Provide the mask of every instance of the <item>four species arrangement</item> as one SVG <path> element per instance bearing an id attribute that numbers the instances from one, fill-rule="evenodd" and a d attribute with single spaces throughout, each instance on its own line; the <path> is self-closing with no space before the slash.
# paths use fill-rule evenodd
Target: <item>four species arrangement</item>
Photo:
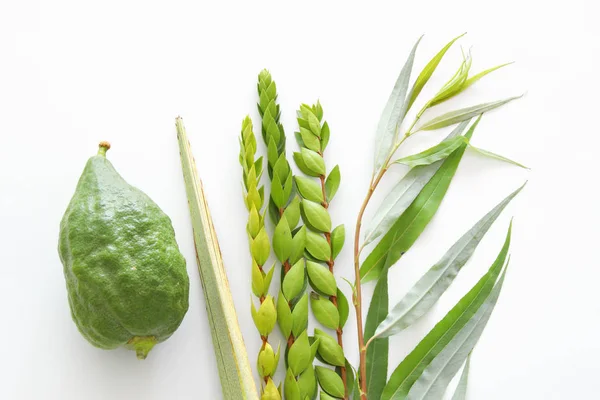
<path id="1" fill-rule="evenodd" d="M 432 98 L 421 103 L 419 96 L 446 53 L 461 36 L 450 41 L 429 61 L 411 85 L 413 63 L 420 39 L 414 46 L 396 82 L 377 127 L 374 166 L 371 181 L 357 217 L 352 244 L 355 276 L 348 298 L 337 286 L 335 262 L 345 243 L 345 225 L 332 222 L 329 211 L 341 181 L 340 167 L 327 168 L 326 151 L 331 133 L 321 104 L 302 104 L 297 112 L 296 149 L 291 158 L 301 174 L 295 175 L 287 157 L 287 139 L 280 118 L 276 84 L 266 69 L 258 75 L 258 107 L 266 160 L 256 156 L 258 143 L 250 117 L 242 121 L 239 160 L 242 167 L 243 199 L 248 212 L 247 229 L 250 253 L 251 289 L 255 298 L 250 309 L 261 344 L 255 366 L 261 381 L 258 392 L 240 330 L 214 227 L 181 118 L 176 123 L 183 173 L 192 223 L 198 263 L 224 399 L 275 400 L 352 399 L 359 400 L 442 399 L 453 376 L 463 370 L 452 400 L 465 399 L 470 355 L 483 331 L 499 297 L 508 264 L 512 222 L 508 228 L 505 241 L 487 272 L 401 362 L 389 360 L 389 337 L 405 329 L 427 313 L 449 287 L 498 216 L 523 187 L 516 189 L 486 214 L 433 264 L 397 304 L 389 305 L 388 272 L 414 244 L 438 210 L 465 152 L 470 150 L 522 167 L 519 163 L 472 145 L 471 141 L 482 115 L 519 97 L 510 98 L 460 109 L 432 117 L 436 106 L 455 97 L 483 77 L 506 64 L 470 76 L 471 54 L 466 54 L 455 74 Z M 108 349 L 124 346 L 135 350 L 139 358 L 145 358 L 154 345 L 173 335 L 188 309 L 188 275 L 169 218 L 143 193 L 125 182 L 106 158 L 108 143 L 102 141 L 98 155 L 89 159 L 61 223 L 59 246 L 73 319 L 83 336 L 95 346 Z M 396 153 L 403 143 L 419 132 L 455 126 L 444 141 L 422 152 L 397 159 Z M 377 206 L 370 221 L 362 221 L 371 198 L 388 171 L 396 164 L 403 165 L 407 172 Z M 348 363 L 343 334 L 351 307 L 355 308 L 359 365 Z M 360 288 L 371 281 L 376 287 L 367 305 Z M 283 346 L 269 338 L 277 324 L 285 339 Z M 285 371 L 283 382 L 276 382 L 275 374 L 279 367 Z M 276 266 L 267 264 L 272 251 L 278 261 Z M 280 269 L 280 282 L 273 283 L 275 269 Z M 309 311 L 319 324 L 309 327 Z M 260 182 L 268 178 L 268 192 Z M 273 229 L 267 229 L 267 214 Z M 410 112 L 414 119 L 405 121 Z"/>
<path id="2" fill-rule="evenodd" d="M 333 226 L 328 210 L 340 184 L 341 175 L 338 165 L 327 171 L 325 155 L 331 132 L 320 103 L 313 105 L 302 104 L 297 112 L 298 127 L 295 136 L 299 151 L 293 153 L 293 159 L 301 175 L 294 175 L 287 160 L 285 131 L 281 125 L 276 83 L 265 69 L 258 76 L 258 106 L 267 161 L 256 157 L 257 143 L 251 119 L 247 116 L 242 123 L 239 160 L 243 171 L 244 201 L 249 213 L 247 227 L 251 260 L 252 290 L 258 301 L 250 310 L 262 343 L 257 359 L 257 371 L 262 380 L 261 400 L 361 399 L 441 399 L 451 379 L 465 365 L 454 399 L 464 399 L 468 374 L 468 359 L 488 320 L 500 293 L 507 266 L 511 230 L 509 226 L 505 243 L 488 271 L 479 281 L 388 376 L 389 337 L 405 329 L 428 312 L 450 285 L 497 217 L 522 188 L 518 188 L 484 216 L 451 247 L 438 262 L 429 269 L 399 303 L 390 307 L 388 295 L 388 272 L 413 245 L 435 214 L 447 191 L 464 153 L 468 149 L 523 167 L 514 161 L 471 145 L 471 139 L 483 114 L 513 100 L 519 96 L 452 111 L 432 118 L 428 116 L 434 107 L 458 95 L 484 76 L 506 65 L 501 65 L 470 76 L 471 55 L 466 55 L 454 76 L 429 100 L 423 103 L 411 123 L 404 127 L 404 120 L 440 62 L 459 36 L 448 43 L 430 60 L 411 86 L 409 84 L 418 42 L 413 48 L 397 80 L 377 128 L 375 163 L 371 181 L 356 221 L 354 240 L 355 281 L 352 285 L 351 303 L 356 310 L 359 362 L 355 369 L 345 358 L 343 332 L 350 308 L 347 298 L 337 285 L 334 273 L 335 259 L 346 241 L 344 225 Z M 441 129 L 457 125 L 446 138 L 434 147 L 407 157 L 395 158 L 395 154 L 404 141 L 422 131 Z M 363 230 L 363 215 L 379 183 L 394 163 L 408 167 L 406 174 L 387 195 Z M 371 281 L 376 285 L 364 323 L 361 285 Z M 271 247 L 280 264 L 281 283 L 272 285 L 274 267 L 266 266 Z M 277 323 L 286 340 L 285 350 L 268 341 Z M 286 377 L 282 383 L 273 381 L 281 357 Z M 267 195 L 261 181 L 264 163 L 267 168 L 271 192 Z M 274 224 L 271 238 L 265 227 L 266 213 Z M 308 327 L 309 309 L 320 326 Z"/>

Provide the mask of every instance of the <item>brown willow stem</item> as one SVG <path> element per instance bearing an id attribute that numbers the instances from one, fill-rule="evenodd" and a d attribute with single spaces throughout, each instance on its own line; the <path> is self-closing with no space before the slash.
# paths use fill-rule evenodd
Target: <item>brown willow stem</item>
<path id="1" fill-rule="evenodd" d="M 355 229 L 354 246 L 355 289 L 356 296 L 353 302 L 355 306 L 358 337 L 358 345 L 360 357 L 359 371 L 360 379 L 359 383 L 361 400 L 367 400 L 366 360 L 367 348 L 365 344 L 362 319 L 362 299 L 361 288 L 360 265 L 360 254 L 363 247 L 360 246 L 360 234 L 362 223 L 362 219 L 367 206 L 375 190 L 386 172 L 389 168 L 391 159 L 400 146 L 410 135 L 410 129 L 397 144 L 395 144 L 385 161 L 382 168 L 378 174 L 373 176 L 366 196 L 362 204 L 358 215 Z M 421 115 L 425 108 L 418 114 L 417 120 Z M 416 119 L 412 126 L 416 125 Z"/>
<path id="2" fill-rule="evenodd" d="M 345 366 L 340 366 L 340 372 L 344 387 L 344 400 L 348 399 L 348 392 L 346 370 Z M 322 206 L 327 210 L 329 206 L 326 195 L 325 180 L 325 176 L 321 175 L 320 180 L 323 198 Z M 339 325 L 336 330 L 336 333 L 339 346 L 343 349 L 343 333 L 342 329 Z M 330 271 L 333 275 L 335 261 L 331 258 L 327 263 Z M 328 243 L 331 249 L 331 232 L 325 232 L 324 235 Z M 337 296 L 330 296 L 330 300 L 335 307 L 338 308 Z"/>

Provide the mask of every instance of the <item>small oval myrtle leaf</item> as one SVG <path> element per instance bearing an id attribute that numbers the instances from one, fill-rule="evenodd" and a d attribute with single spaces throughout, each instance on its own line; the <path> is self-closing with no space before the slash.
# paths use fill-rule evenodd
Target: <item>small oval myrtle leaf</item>
<path id="1" fill-rule="evenodd" d="M 331 329 L 337 329 L 339 326 L 339 313 L 337 309 L 333 303 L 327 298 L 322 297 L 316 293 L 312 292 L 311 295 L 311 308 L 316 319 L 324 326 Z"/>
<path id="2" fill-rule="evenodd" d="M 305 147 L 316 152 L 319 152 L 321 148 L 321 144 L 319 138 L 313 134 L 310 130 L 300 127 L 300 134 Z"/>
<path id="3" fill-rule="evenodd" d="M 293 188 L 294 187 L 293 182 L 293 176 L 291 172 L 290 172 L 285 182 L 284 187 L 283 194 L 285 198 L 285 203 L 287 204 L 292 194 Z"/>
<path id="4" fill-rule="evenodd" d="M 336 281 L 334 276 L 329 269 L 320 264 L 311 261 L 307 261 L 307 271 L 312 284 L 316 290 L 326 295 L 331 296 L 336 295 L 337 291 L 337 286 Z"/>
<path id="5" fill-rule="evenodd" d="M 301 259 L 293 265 L 289 271 L 285 275 L 282 285 L 282 289 L 284 294 L 287 299 L 294 299 L 300 293 L 303 288 L 305 277 L 305 268 L 304 261 L 305 260 Z"/>
<path id="6" fill-rule="evenodd" d="M 324 362 L 330 365 L 337 366 L 345 366 L 345 360 L 343 350 L 334 338 L 321 330 L 315 329 L 315 337 L 320 339 L 318 352 Z"/>
<path id="7" fill-rule="evenodd" d="M 343 247 L 345 239 L 345 229 L 344 225 L 339 225 L 332 231 L 331 236 L 332 257 L 333 259 L 337 258 Z"/>
<path id="8" fill-rule="evenodd" d="M 464 328 L 472 331 L 472 324 L 468 322 L 484 322 L 480 311 L 485 314 L 490 309 L 491 301 L 496 302 L 501 286 L 502 278 L 496 283 L 504 265 L 510 244 L 511 229 L 509 228 L 504 244 L 496 259 L 488 271 L 472 288 L 425 337 L 398 366 L 391 375 L 381 397 L 381 400 L 406 399 L 417 381 L 425 376 L 424 372 L 436 360 L 438 355 L 445 353 L 445 348 L 456 349 L 454 339 L 461 336 L 461 332 L 465 332 Z M 462 362 L 456 363 L 456 368 L 460 368 Z"/>
<path id="9" fill-rule="evenodd" d="M 349 304 L 347 299 L 343 292 L 338 288 L 336 297 L 337 297 L 338 308 L 339 316 L 339 327 L 342 328 L 344 327 L 349 315 Z"/>
<path id="10" fill-rule="evenodd" d="M 306 229 L 303 225 L 295 234 L 292 240 L 291 253 L 289 259 L 290 263 L 295 263 L 302 258 L 305 249 L 306 239 Z"/>
<path id="11" fill-rule="evenodd" d="M 255 238 L 258 234 L 262 226 L 262 219 L 255 206 L 252 205 L 249 215 L 247 226 L 247 231 L 251 238 Z"/>
<path id="12" fill-rule="evenodd" d="M 278 259 L 282 262 L 286 261 L 290 257 L 292 244 L 292 237 L 291 233 L 290 228 L 286 219 L 282 218 L 277 225 L 274 231 L 273 236 L 273 248 L 276 255 Z"/>
<path id="13" fill-rule="evenodd" d="M 271 378 L 269 377 L 262 394 L 261 399 L 262 400 L 281 400 L 281 396 L 280 392 L 275 384 Z"/>
<path id="14" fill-rule="evenodd" d="M 509 195 L 484 216 L 451 247 L 438 262 L 429 269 L 390 312 L 377 329 L 373 337 L 388 337 L 397 333 L 408 327 L 430 310 L 448 288 L 462 268 L 474 253 L 478 245 L 497 218 L 514 197 L 522 190 L 522 186 Z"/>
<path id="15" fill-rule="evenodd" d="M 422 165 L 429 165 L 444 159 L 460 146 L 461 144 L 465 142 L 465 138 L 461 136 L 447 139 L 432 147 L 419 153 L 415 154 L 395 160 L 394 163 L 406 165 L 410 167 L 414 167 Z"/>
<path id="16" fill-rule="evenodd" d="M 297 132 L 294 132 L 295 137 L 298 144 L 300 148 L 305 147 L 306 147 L 302 138 L 302 136 L 300 132 L 296 131 Z"/>
<path id="17" fill-rule="evenodd" d="M 291 368 L 288 368 L 286 375 L 284 386 L 285 400 L 303 400 L 300 395 L 300 390 L 294 374 Z"/>
<path id="18" fill-rule="evenodd" d="M 340 398 L 344 397 L 344 387 L 343 382 L 340 376 L 334 371 L 328 368 L 317 366 L 316 371 L 319 384 L 323 390 L 332 396 Z"/>
<path id="19" fill-rule="evenodd" d="M 524 165 L 512 160 L 505 157 L 489 151 L 479 148 L 476 147 L 470 144 L 469 143 L 469 148 L 482 155 L 501 161 L 506 162 L 525 169 L 530 169 L 530 168 Z"/>
<path id="20" fill-rule="evenodd" d="M 252 291 L 255 296 L 260 297 L 262 296 L 265 290 L 264 280 L 263 274 L 258 266 L 254 260 L 252 260 L 252 271 L 251 275 L 252 279 Z"/>
<path id="21" fill-rule="evenodd" d="M 320 345 L 320 338 L 316 337 L 314 337 L 310 340 L 311 344 L 311 363 L 313 362 L 315 357 L 318 356 L 318 349 Z"/>
<path id="22" fill-rule="evenodd" d="M 465 90 L 470 86 L 488 74 L 497 70 L 505 66 L 512 64 L 512 62 L 508 62 L 510 63 L 505 63 L 488 69 L 481 72 L 473 76 L 466 80 L 466 81 L 461 89 L 461 92 Z"/>
<path id="23" fill-rule="evenodd" d="M 324 152 L 328 144 L 330 137 L 330 130 L 329 126 L 327 122 L 324 122 L 324 123 L 321 130 L 321 147 L 320 149 L 322 154 Z"/>
<path id="24" fill-rule="evenodd" d="M 316 115 L 311 112 L 307 114 L 307 120 L 309 124 L 310 130 L 315 136 L 320 137 L 321 135 L 321 127 L 320 122 Z"/>
<path id="25" fill-rule="evenodd" d="M 449 112 L 424 123 L 418 130 L 433 130 L 456 124 L 499 107 L 523 96 L 520 95 L 493 102 L 485 103 Z"/>
<path id="26" fill-rule="evenodd" d="M 441 61 L 445 54 L 454 43 L 456 41 L 465 34 L 463 33 L 452 40 L 441 49 L 428 63 L 423 69 L 414 83 L 410 93 L 410 99 L 408 103 L 408 109 L 410 109 L 412 105 L 420 93 L 423 88 L 431 77 L 433 73 Z"/>
<path id="27" fill-rule="evenodd" d="M 306 399 L 306 398 L 311 399 L 316 396 L 317 388 L 317 384 L 316 375 L 314 369 L 311 364 L 299 377 L 297 382 L 300 392 L 301 398 Z"/>
<path id="28" fill-rule="evenodd" d="M 270 252 L 269 238 L 264 228 L 260 230 L 260 231 L 254 240 L 252 240 L 251 246 L 251 250 L 252 258 L 260 265 L 264 265 L 268 259 Z"/>
<path id="29" fill-rule="evenodd" d="M 263 278 L 263 293 L 261 294 L 265 295 L 268 293 L 269 289 L 272 279 L 275 268 L 272 266 Z"/>
<path id="30" fill-rule="evenodd" d="M 288 361 L 289 367 L 292 372 L 294 376 L 300 375 L 310 364 L 310 345 L 306 331 L 304 331 L 294 342 L 290 348 L 288 354 Z"/>
<path id="31" fill-rule="evenodd" d="M 289 306 L 288 302 L 282 292 L 280 292 L 277 302 L 277 313 L 278 323 L 280 327 L 282 334 L 285 338 L 289 337 L 292 331 L 293 321 L 292 312 Z"/>
<path id="32" fill-rule="evenodd" d="M 276 163 L 279 158 L 279 154 L 277 150 L 277 145 L 275 141 L 271 138 L 267 147 L 267 158 L 270 169 L 269 175 L 272 176 L 272 171 L 271 173 L 272 168 Z"/>
<path id="33" fill-rule="evenodd" d="M 337 400 L 337 398 L 331 396 L 325 392 L 321 391 L 323 392 L 320 392 L 320 400 Z"/>
<path id="34" fill-rule="evenodd" d="M 387 102 L 376 129 L 375 162 L 374 172 L 378 172 L 387 158 L 397 138 L 397 128 L 402 122 L 406 113 L 408 104 L 407 91 L 417 47 L 421 39 L 419 38 L 412 50 L 399 75 Z"/>
<path id="35" fill-rule="evenodd" d="M 260 350 L 257 359 L 257 369 L 260 377 L 270 376 L 274 373 L 276 365 L 275 361 L 276 361 L 275 353 L 269 343 L 265 343 L 264 347 Z"/>
<path id="36" fill-rule="evenodd" d="M 396 185 L 385 198 L 378 208 L 370 222 L 366 227 L 364 245 L 367 245 L 388 231 L 393 224 L 404 211 L 410 206 L 426 184 L 442 165 L 442 161 L 426 166 L 422 166 L 411 169 Z M 460 124 L 447 136 L 446 140 L 461 135 L 469 124 L 469 121 L 465 121 Z"/>
<path id="37" fill-rule="evenodd" d="M 257 311 L 255 308 L 253 302 L 251 305 L 251 311 L 253 319 L 257 328 L 259 332 L 262 336 L 268 336 L 273 329 L 277 320 L 277 314 L 273 298 L 271 296 L 267 296 L 267 297 L 262 303 Z"/>
<path id="38" fill-rule="evenodd" d="M 327 201 L 331 202 L 335 195 L 338 189 L 340 184 L 341 178 L 340 170 L 337 164 L 330 172 L 325 182 L 325 186 Z"/>
<path id="39" fill-rule="evenodd" d="M 376 279 L 382 271 L 394 265 L 406 251 L 410 249 L 436 213 L 447 191 L 459 165 L 467 145 L 464 143 L 449 156 L 445 159 L 440 167 L 419 193 L 411 204 L 397 219 L 388 231 L 367 257 L 360 268 L 361 278 L 365 282 Z M 470 139 L 480 120 L 479 117 L 465 134 L 466 139 Z"/>
<path id="40" fill-rule="evenodd" d="M 271 198 L 276 206 L 280 208 L 284 207 L 286 202 L 283 185 L 278 175 L 274 175 L 274 176 L 271 182 Z"/>
<path id="41" fill-rule="evenodd" d="M 309 225 L 322 232 L 330 232 L 331 228 L 331 220 L 328 211 L 320 203 L 304 199 L 301 204 L 303 215 L 306 219 L 306 221 Z"/>
<path id="42" fill-rule="evenodd" d="M 319 203 L 323 202 L 323 194 L 321 186 L 319 183 L 312 179 L 306 178 L 307 177 L 295 176 L 297 188 L 300 194 L 303 198 L 311 201 Z"/>
<path id="43" fill-rule="evenodd" d="M 299 169 L 305 174 L 309 176 L 318 177 L 320 176 L 320 173 L 312 171 L 306 164 L 301 153 L 297 152 L 294 152 L 293 155 L 294 160 Z"/>
<path id="44" fill-rule="evenodd" d="M 287 178 L 287 177 L 291 172 L 291 170 L 288 162 L 285 156 L 285 154 L 281 154 L 273 168 L 274 174 L 278 176 L 279 177 L 281 182 L 284 182 Z"/>
<path id="45" fill-rule="evenodd" d="M 316 259 L 322 261 L 329 261 L 331 257 L 331 249 L 326 239 L 321 235 L 310 230 L 306 230 L 306 250 Z"/>
<path id="46" fill-rule="evenodd" d="M 284 218 L 287 220 L 290 229 L 294 229 L 298 225 L 300 218 L 300 200 L 296 195 L 292 200 L 287 206 L 283 214 Z"/>
<path id="47" fill-rule="evenodd" d="M 292 324 L 292 332 L 296 337 L 306 331 L 308 324 L 308 296 L 305 292 L 300 299 L 296 304 L 292 312 L 293 323 Z"/>
<path id="48" fill-rule="evenodd" d="M 458 384 L 451 400 L 466 400 L 467 396 L 468 379 L 470 364 L 471 355 L 469 353 Z"/>
<path id="49" fill-rule="evenodd" d="M 317 174 L 317 176 L 325 176 L 326 172 L 325 164 L 323 159 L 317 152 L 310 150 L 306 148 L 302 148 L 301 153 L 304 164 L 313 174 Z"/>

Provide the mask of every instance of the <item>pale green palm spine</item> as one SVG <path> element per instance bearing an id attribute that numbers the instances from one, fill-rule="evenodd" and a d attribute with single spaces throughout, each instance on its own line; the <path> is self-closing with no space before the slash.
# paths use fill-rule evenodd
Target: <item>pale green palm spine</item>
<path id="1" fill-rule="evenodd" d="M 274 328 L 277 319 L 276 308 L 273 298 L 268 293 L 273 274 L 274 268 L 265 271 L 264 265 L 270 255 L 270 245 L 268 236 L 265 229 L 263 209 L 264 199 L 264 187 L 258 185 L 262 175 L 262 156 L 255 161 L 255 156 L 257 144 L 250 117 L 243 119 L 240 141 L 240 149 L 239 160 L 243 170 L 244 196 L 244 201 L 249 213 L 247 229 L 252 260 L 252 292 L 259 299 L 260 305 L 257 311 L 253 301 L 251 305 L 252 317 L 260 334 L 262 345 L 257 358 L 257 371 L 264 382 L 261 386 L 261 400 L 281 400 L 281 395 L 272 379 L 278 364 L 280 353 L 280 347 L 275 353 L 267 338 Z"/>
<path id="2" fill-rule="evenodd" d="M 300 201 L 294 192 L 292 171 L 286 156 L 286 137 L 280 121 L 280 108 L 277 102 L 277 87 L 268 71 L 263 69 L 258 76 L 258 109 L 262 119 L 262 136 L 267 148 L 268 172 L 271 182 L 271 189 L 269 201 L 269 214 L 275 225 L 272 243 L 275 254 L 282 265 L 281 286 L 277 302 L 277 316 L 280 328 L 287 341 L 286 358 L 286 376 L 284 384 L 284 392 L 286 400 L 297 400 L 313 399 L 317 391 L 317 380 L 312 363 L 320 340 L 310 343 L 307 332 L 308 322 L 308 296 L 306 292 L 307 282 L 306 264 L 304 258 L 306 231 L 305 227 L 296 228 L 300 220 Z"/>
<path id="3" fill-rule="evenodd" d="M 347 398 L 348 394 L 345 357 L 343 350 L 342 330 L 348 316 L 348 304 L 346 298 L 338 288 L 333 274 L 335 259 L 342 249 L 345 238 L 344 225 L 339 225 L 333 230 L 328 208 L 339 187 L 341 176 L 337 165 L 328 173 L 323 155 L 329 142 L 330 134 L 329 125 L 323 119 L 323 110 L 321 103 L 310 106 L 303 103 L 297 113 L 299 132 L 294 133 L 301 150 L 293 155 L 298 167 L 306 176 L 296 176 L 296 186 L 301 198 L 301 214 L 307 229 L 306 251 L 310 257 L 307 262 L 307 271 L 310 284 L 313 290 L 310 296 L 311 308 L 316 319 L 326 328 L 335 331 L 337 338 L 319 329 L 315 329 L 314 337 L 320 339 L 318 351 L 322 362 L 338 369 L 338 375 L 326 371 L 320 366 L 317 373 L 322 391 L 336 398 Z"/>

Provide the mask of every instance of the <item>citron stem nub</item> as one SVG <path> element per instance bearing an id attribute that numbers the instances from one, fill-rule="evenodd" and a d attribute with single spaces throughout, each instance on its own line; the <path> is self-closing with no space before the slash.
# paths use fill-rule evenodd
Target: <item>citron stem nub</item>
<path id="1" fill-rule="evenodd" d="M 105 156 L 107 151 L 109 150 L 111 146 L 109 142 L 105 141 L 103 141 L 99 143 L 99 147 L 98 154 L 99 155 Z"/>

